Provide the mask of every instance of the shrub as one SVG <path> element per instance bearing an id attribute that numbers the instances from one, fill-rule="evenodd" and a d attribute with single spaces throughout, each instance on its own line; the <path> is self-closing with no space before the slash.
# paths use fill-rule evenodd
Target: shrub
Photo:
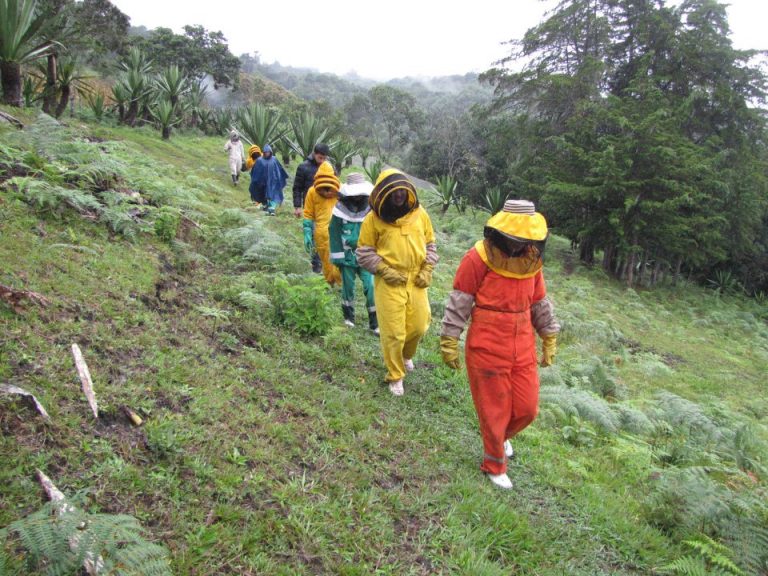
<path id="1" fill-rule="evenodd" d="M 311 336 L 327 334 L 335 322 L 337 311 L 335 298 L 329 291 L 323 278 L 316 276 L 310 277 L 293 277 L 290 282 L 287 277 L 278 277 L 275 282 L 275 291 L 273 295 L 273 304 L 277 320 L 281 324 L 289 327 L 302 334 Z"/>
<path id="2" fill-rule="evenodd" d="M 156 236 L 165 242 L 170 243 L 176 237 L 178 230 L 181 218 L 179 211 L 167 206 L 165 206 L 157 210 L 154 225 L 154 229 Z"/>

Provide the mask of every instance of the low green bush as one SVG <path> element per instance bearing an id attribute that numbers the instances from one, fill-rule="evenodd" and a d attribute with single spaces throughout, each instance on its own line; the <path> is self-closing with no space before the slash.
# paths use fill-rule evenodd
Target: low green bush
<path id="1" fill-rule="evenodd" d="M 302 334 L 310 336 L 324 336 L 336 322 L 338 312 L 336 298 L 329 290 L 323 278 L 318 276 L 304 277 L 290 276 L 292 277 L 278 277 L 275 281 L 275 288 L 272 301 L 278 323 L 293 329 Z"/>

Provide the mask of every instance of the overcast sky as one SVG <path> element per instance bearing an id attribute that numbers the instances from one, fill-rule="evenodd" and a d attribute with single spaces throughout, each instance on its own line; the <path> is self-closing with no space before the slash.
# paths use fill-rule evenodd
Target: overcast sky
<path id="1" fill-rule="evenodd" d="M 509 52 L 501 43 L 512 38 L 521 38 L 526 30 L 540 22 L 546 10 L 556 5 L 556 0 L 483 0 L 456 2 L 429 0 L 391 0 L 375 3 L 362 0 L 345 0 L 274 2 L 246 2 L 242 0 L 186 1 L 174 0 L 111 0 L 116 6 L 130 17 L 132 26 L 167 27 L 180 34 L 185 24 L 200 24 L 210 31 L 222 30 L 234 55 L 258 52 L 263 63 L 277 61 L 286 66 L 307 67 L 342 75 L 353 71 L 363 77 L 379 80 L 405 76 L 437 76 L 484 71 Z M 736 48 L 768 48 L 764 30 L 768 21 L 768 0 L 731 0 L 728 11 L 733 43 Z"/>

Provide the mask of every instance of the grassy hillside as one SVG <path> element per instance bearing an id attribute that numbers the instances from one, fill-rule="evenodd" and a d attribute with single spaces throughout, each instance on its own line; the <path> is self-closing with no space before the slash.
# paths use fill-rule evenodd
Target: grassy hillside
<path id="1" fill-rule="evenodd" d="M 443 305 L 459 258 L 480 234 L 485 215 L 432 214 L 442 258 L 430 294 L 434 319 L 401 399 L 388 394 L 376 340 L 365 328 L 343 329 L 338 294 L 333 294 L 334 326 L 323 336 L 306 336 L 291 328 L 287 297 L 299 289 L 322 311 L 329 293 L 312 277 L 301 243 L 300 223 L 285 209 L 274 219 L 250 208 L 245 184 L 229 186 L 222 139 L 176 136 L 166 143 L 153 131 L 79 125 L 61 126 L 27 117 L 23 133 L 0 126 L 0 285 L 37 292 L 52 301 L 48 308 L 29 303 L 18 313 L 0 300 L 0 381 L 32 391 L 52 415 L 47 423 L 24 400 L 0 394 L 0 527 L 38 510 L 46 499 L 34 475 L 39 468 L 87 511 L 133 515 L 147 530 L 149 540 L 167 547 L 175 574 L 650 574 L 673 562 L 710 567 L 730 556 L 746 574 L 766 574 L 768 523 L 766 500 L 768 331 L 765 309 L 743 299 L 685 285 L 646 292 L 628 291 L 576 262 L 566 241 L 554 236 L 547 248 L 547 281 L 564 329 L 555 367 L 542 369 L 541 417 L 514 442 L 517 456 L 510 468 L 514 491 L 496 490 L 478 471 L 482 448 L 465 376 L 441 365 L 437 338 Z M 69 349 L 77 342 L 90 366 L 102 414 L 95 421 L 83 396 Z M 8 573 L 26 574 L 22 544 L 11 536 L 4 546 Z M 129 407 L 144 419 L 142 427 L 132 426 L 122 407 Z M 706 543 L 705 534 L 728 546 L 724 551 Z"/>

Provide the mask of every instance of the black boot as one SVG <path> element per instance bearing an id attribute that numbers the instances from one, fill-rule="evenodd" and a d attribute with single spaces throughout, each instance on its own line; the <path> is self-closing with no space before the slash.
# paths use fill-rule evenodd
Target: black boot
<path id="1" fill-rule="evenodd" d="M 237 184 L 237 175 L 233 175 L 235 174 L 231 175 L 233 186 L 236 186 Z"/>
<path id="2" fill-rule="evenodd" d="M 317 252 L 313 252 L 311 261 L 312 265 L 312 269 L 313 273 L 320 274 L 322 273 L 322 263 L 319 255 Z"/>
<path id="3" fill-rule="evenodd" d="M 375 333 L 373 334 L 379 335 L 379 329 L 378 324 L 377 315 L 376 311 L 369 311 L 369 328 Z"/>
<path id="4" fill-rule="evenodd" d="M 355 327 L 355 316 L 354 307 L 349 305 L 342 305 L 343 312 L 345 324 L 350 327 Z"/>

